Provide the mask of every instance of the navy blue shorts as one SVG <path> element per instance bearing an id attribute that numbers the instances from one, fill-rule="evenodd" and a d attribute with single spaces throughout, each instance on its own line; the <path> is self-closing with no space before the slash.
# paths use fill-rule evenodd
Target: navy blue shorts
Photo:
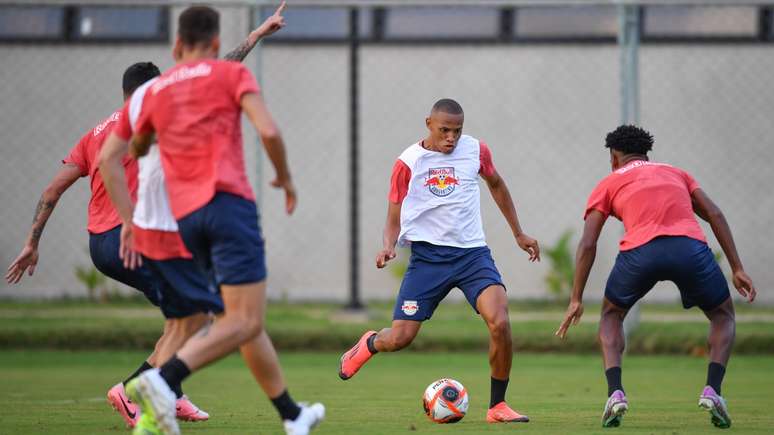
<path id="1" fill-rule="evenodd" d="M 488 247 L 460 248 L 434 245 L 426 242 L 412 242 L 408 268 L 404 276 L 394 309 L 393 320 L 410 320 L 423 321 L 430 318 L 440 302 L 455 287 L 461 289 L 470 305 L 475 309 L 478 297 L 483 290 L 492 285 L 503 285 L 501 276 L 495 265 Z"/>
<path id="2" fill-rule="evenodd" d="M 208 280 L 206 272 L 199 267 L 193 260 L 185 259 L 153 260 L 146 257 L 143 260 L 159 285 L 162 299 L 161 308 L 165 318 L 181 318 L 200 313 L 209 313 L 218 314 L 223 311 L 223 303 L 216 286 Z"/>
<path id="3" fill-rule="evenodd" d="M 152 304 L 159 306 L 161 299 L 158 283 L 154 281 L 153 275 L 145 266 L 132 270 L 125 268 L 122 260 L 119 255 L 121 224 L 111 230 L 97 234 L 90 234 L 89 241 L 90 256 L 96 268 L 103 274 L 113 279 L 138 290 L 143 293 Z"/>
<path id="4" fill-rule="evenodd" d="M 267 274 L 265 262 L 264 243 L 258 221 L 256 202 L 228 193 L 218 192 L 209 203 L 178 221 L 179 231 L 184 243 L 202 269 L 212 271 L 212 277 L 217 285 L 233 285 L 259 282 L 265 280 Z"/>
<path id="5" fill-rule="evenodd" d="M 671 281 L 676 284 L 681 294 L 683 307 L 687 309 L 698 305 L 704 312 L 714 309 L 726 300 L 730 295 L 727 282 L 712 253 L 706 243 L 688 237 L 676 236 L 655 238 L 644 245 L 619 253 L 606 285 L 605 297 L 616 306 L 626 309 L 630 308 L 652 288 L 658 281 Z"/>

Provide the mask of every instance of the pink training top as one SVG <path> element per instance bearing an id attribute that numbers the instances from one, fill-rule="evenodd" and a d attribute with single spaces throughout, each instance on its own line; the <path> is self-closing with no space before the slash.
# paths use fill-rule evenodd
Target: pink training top
<path id="1" fill-rule="evenodd" d="M 259 92 L 259 87 L 251 73 L 242 63 L 207 59 L 177 65 L 164 73 L 148 89 L 142 112 L 135 126 L 135 132 L 141 134 L 156 131 L 172 211 L 176 219 L 180 219 L 207 204 L 218 191 L 231 193 L 253 201 L 254 196 L 246 174 L 241 129 L 241 99 L 244 94 Z"/>
<path id="2" fill-rule="evenodd" d="M 393 203 L 398 204 L 402 203 L 408 192 L 409 186 L 412 176 L 411 170 L 403 160 L 399 159 L 394 164 L 391 177 L 390 188 L 388 196 L 388 200 Z M 492 154 L 490 149 L 486 143 L 479 141 L 479 157 L 480 163 L 479 174 L 486 176 L 492 176 L 495 172 L 495 167 L 493 163 Z M 420 141 L 420 146 L 424 143 Z"/>
<path id="3" fill-rule="evenodd" d="M 111 201 L 104 186 L 99 169 L 98 159 L 101 148 L 121 115 L 121 111 L 116 111 L 109 117 L 85 134 L 62 161 L 62 163 L 75 165 L 80 169 L 82 177 L 90 176 L 91 197 L 88 206 L 88 213 L 87 230 L 93 234 L 99 234 L 112 229 L 121 224 L 121 219 Z M 126 156 L 122 161 L 126 173 L 126 177 L 130 194 L 133 200 L 136 196 L 137 186 L 137 161 Z"/>
<path id="4" fill-rule="evenodd" d="M 706 243 L 706 238 L 695 217 L 690 194 L 700 187 L 693 177 L 685 171 L 667 164 L 636 160 L 615 171 L 602 180 L 591 193 L 587 203 L 584 220 L 593 209 L 601 212 L 606 219 L 610 214 L 623 222 L 625 233 L 619 244 L 621 251 L 631 250 L 642 245 L 659 236 L 686 236 Z"/>

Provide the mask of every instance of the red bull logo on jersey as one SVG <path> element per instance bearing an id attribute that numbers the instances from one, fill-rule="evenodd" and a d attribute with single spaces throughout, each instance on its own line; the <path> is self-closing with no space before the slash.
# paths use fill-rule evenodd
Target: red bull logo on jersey
<path id="1" fill-rule="evenodd" d="M 414 300 L 404 300 L 402 305 L 401 308 L 404 313 L 409 316 L 413 316 L 418 310 L 418 302 Z"/>
<path id="2" fill-rule="evenodd" d="M 430 168 L 424 185 L 435 195 L 441 197 L 447 196 L 455 190 L 455 186 L 459 185 L 459 181 L 455 176 L 455 169 L 452 167 L 444 167 L 442 168 Z"/>

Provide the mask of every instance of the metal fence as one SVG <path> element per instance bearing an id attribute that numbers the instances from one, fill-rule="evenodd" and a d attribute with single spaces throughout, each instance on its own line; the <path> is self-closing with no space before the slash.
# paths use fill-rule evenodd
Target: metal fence
<path id="1" fill-rule="evenodd" d="M 689 169 L 726 213 L 746 267 L 760 287 L 762 299 L 773 303 L 772 250 L 766 237 L 774 224 L 774 172 L 768 166 L 774 155 L 770 145 L 773 90 L 769 79 L 774 62 L 771 3 L 707 1 L 676 4 L 669 2 L 558 1 L 291 2 L 287 12 L 288 28 L 258 47 L 245 61 L 255 72 L 288 144 L 291 167 L 300 195 L 300 207 L 292 218 L 283 215 L 281 194 L 267 186 L 272 171 L 261 158 L 255 135 L 245 129 L 248 169 L 258 190 L 268 254 L 270 295 L 276 298 L 348 301 L 354 287 L 364 300 L 392 299 L 399 282 L 393 272 L 375 270 L 372 258 L 380 247 L 391 167 L 400 151 L 425 135 L 424 119 L 433 101 L 446 96 L 459 100 L 466 112 L 465 132 L 488 141 L 498 169 L 509 184 L 525 230 L 550 248 L 566 229 L 579 236 L 585 199 L 596 183 L 610 171 L 603 136 L 624 119 L 638 120 L 657 138 L 652 157 Z M 149 59 L 164 68 L 171 66 L 168 41 L 182 4 L 141 1 L 131 3 L 168 7 L 168 31 L 163 42 L 119 42 L 114 36 L 95 41 L 77 33 L 62 40 L 0 41 L 0 114 L 2 209 L 0 217 L 0 263 L 9 264 L 21 247 L 37 197 L 70 148 L 84 132 L 121 105 L 120 76 L 128 64 Z M 89 263 L 85 227 L 88 182 L 80 181 L 60 202 L 42 238 L 40 263 L 35 276 L 14 287 L 0 286 L 0 295 L 35 296 L 84 293 L 83 286 L 73 277 L 74 266 Z M 513 298 L 547 298 L 545 278 L 552 264 L 531 265 L 516 247 L 498 210 L 483 188 L 482 208 L 488 241 Z M 265 12 L 253 2 L 213 2 L 222 14 L 223 51 L 237 44 Z M 604 232 L 587 295 L 599 299 L 623 229 L 612 219 Z M 63 31 L 84 30 L 77 8 L 70 6 Z M 619 38 L 625 9 L 634 15 L 633 40 Z M 674 300 L 678 293 L 661 287 L 648 298 Z"/>

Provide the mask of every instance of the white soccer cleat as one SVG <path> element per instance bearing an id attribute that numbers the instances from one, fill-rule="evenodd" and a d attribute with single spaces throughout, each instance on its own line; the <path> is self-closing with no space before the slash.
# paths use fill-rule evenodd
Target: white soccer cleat
<path id="1" fill-rule="evenodd" d="M 180 435 L 180 430 L 176 418 L 176 397 L 165 381 L 160 375 L 158 369 L 149 369 L 126 385 L 127 394 L 132 401 L 140 406 L 145 419 L 150 420 L 160 432 L 166 435 Z M 138 433 L 142 433 L 142 420 L 134 430 Z"/>
<path id="2" fill-rule="evenodd" d="M 287 435 L 306 435 L 324 419 L 325 415 L 325 407 L 320 403 L 315 403 L 309 406 L 300 402 L 301 412 L 295 420 L 284 420 L 284 428 Z"/>

